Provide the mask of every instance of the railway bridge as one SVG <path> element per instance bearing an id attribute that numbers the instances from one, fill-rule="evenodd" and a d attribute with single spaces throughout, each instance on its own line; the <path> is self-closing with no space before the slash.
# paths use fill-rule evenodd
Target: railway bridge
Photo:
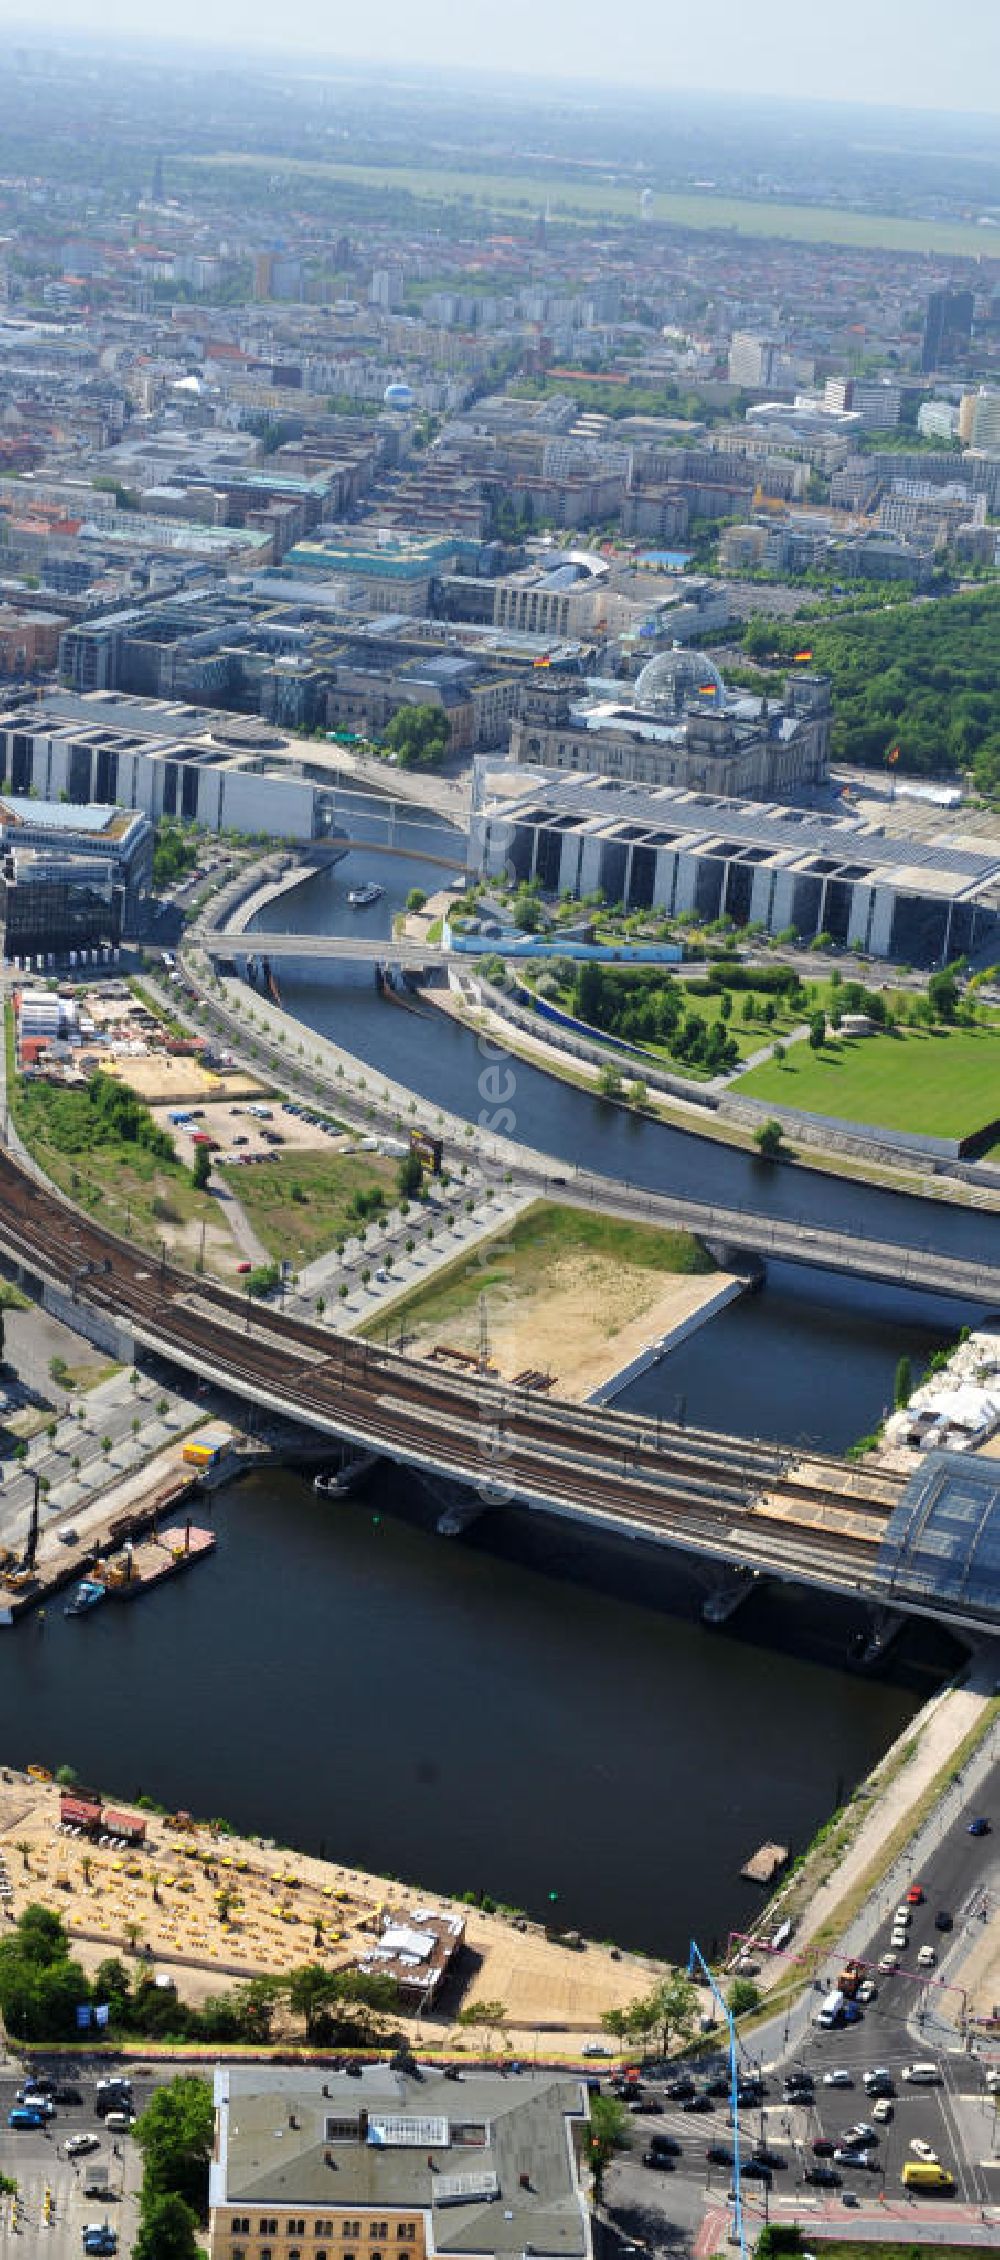
<path id="1" fill-rule="evenodd" d="M 541 1508 L 584 1524 L 904 1612 L 929 1615 L 967 1633 L 994 1632 L 1000 1620 L 1000 1465 L 980 1461 L 978 1480 L 960 1460 L 959 1491 L 934 1464 L 924 1468 L 915 1486 L 899 1474 L 813 1452 L 799 1456 L 780 1448 L 599 1408 L 546 1399 L 485 1374 L 457 1373 L 254 1306 L 248 1297 L 194 1277 L 104 1231 L 2 1154 L 0 1161 L 0 1256 L 20 1277 L 84 1302 L 122 1329 L 134 1347 L 158 1354 L 266 1411 L 471 1487 L 487 1502 Z"/>

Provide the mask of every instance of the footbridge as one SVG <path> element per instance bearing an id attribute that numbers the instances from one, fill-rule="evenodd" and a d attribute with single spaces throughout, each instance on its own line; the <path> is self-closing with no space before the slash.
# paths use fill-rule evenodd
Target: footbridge
<path id="1" fill-rule="evenodd" d="M 978 1572 L 1000 1554 L 1000 1466 L 991 1477 L 992 1492 L 977 1491 L 963 1518 L 955 1513 L 945 1479 L 915 1495 L 900 1474 L 811 1452 L 802 1456 L 769 1446 L 607 1410 L 541 1398 L 487 1374 L 457 1373 L 252 1306 L 250 1299 L 149 1257 L 98 1227 L 4 1156 L 0 1157 L 0 1255 L 21 1278 L 83 1302 L 120 1329 L 130 1346 L 159 1355 L 267 1412 L 470 1486 L 487 1502 L 541 1508 L 576 1522 L 901 1611 L 934 1617 L 967 1632 L 995 1631 L 1000 1623 L 1000 1580 Z M 941 1527 L 952 1532 L 948 1571 L 941 1571 Z"/>

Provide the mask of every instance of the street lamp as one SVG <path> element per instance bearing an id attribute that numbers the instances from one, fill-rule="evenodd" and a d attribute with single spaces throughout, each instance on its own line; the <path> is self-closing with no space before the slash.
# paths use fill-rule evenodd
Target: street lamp
<path id="1" fill-rule="evenodd" d="M 747 2260 L 747 2251 L 743 2207 L 740 2146 L 736 2022 L 734 2013 L 722 1994 L 709 1967 L 696 1942 L 692 1940 L 689 1947 L 688 1976 L 694 1978 L 696 1969 L 700 1969 L 725 2020 L 728 2033 L 729 2049 L 731 2114 L 733 2129 L 733 2187 L 732 2192 L 734 2241 L 738 2242 L 741 2260 Z"/>

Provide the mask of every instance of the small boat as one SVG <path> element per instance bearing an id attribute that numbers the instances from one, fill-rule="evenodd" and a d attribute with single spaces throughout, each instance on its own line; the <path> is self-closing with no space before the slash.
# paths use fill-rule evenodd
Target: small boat
<path id="1" fill-rule="evenodd" d="M 313 1490 L 319 1496 L 333 1498 L 347 1497 L 356 1489 L 375 1466 L 379 1455 L 373 1452 L 359 1454 L 345 1461 L 338 1466 L 317 1473 L 313 1480 Z"/>
<path id="2" fill-rule="evenodd" d="M 372 881 L 367 881 L 350 890 L 347 897 L 348 905 L 354 909 L 361 909 L 369 907 L 381 899 L 385 889 L 379 884 Z"/>
<path id="3" fill-rule="evenodd" d="M 71 1598 L 64 1608 L 64 1616 L 74 1617 L 86 1614 L 106 1599 L 106 1586 L 96 1579 L 83 1579 L 76 1588 Z"/>

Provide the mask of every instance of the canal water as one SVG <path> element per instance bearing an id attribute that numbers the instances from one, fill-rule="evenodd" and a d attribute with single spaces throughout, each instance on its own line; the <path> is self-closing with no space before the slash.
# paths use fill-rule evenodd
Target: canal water
<path id="1" fill-rule="evenodd" d="M 85 1780 L 129 1798 L 139 1793 L 434 1889 L 481 1889 L 538 1917 L 550 1911 L 592 1936 L 681 1955 L 694 1929 L 705 1949 L 753 1914 L 761 1901 L 737 1876 L 742 1861 L 766 1838 L 801 1847 L 907 1720 L 932 1681 L 926 1655 L 898 1682 L 873 1682 L 844 1668 L 851 1614 L 779 1593 L 721 1634 L 702 1628 L 697 1608 L 711 1578 L 625 1546 L 600 1545 L 551 1520 L 496 1509 L 462 1542 L 439 1539 L 412 1476 L 388 1470 L 365 1497 L 335 1506 L 294 1475 L 252 1476 L 220 1496 L 213 1510 L 220 1543 L 214 1557 L 157 1594 L 68 1622 L 52 1608 L 41 1632 L 30 1619 L 0 1644 L 3 1750 L 14 1762 L 72 1763 Z"/>
<path id="2" fill-rule="evenodd" d="M 513 1136 L 544 1153 L 641 1187 L 749 1207 L 779 1216 L 897 1239 L 901 1244 L 974 1257 L 983 1249 L 983 1216 L 801 1169 L 775 1167 L 709 1139 L 665 1127 L 564 1084 L 520 1060 L 512 1061 L 517 1089 L 509 1103 L 517 1122 Z M 283 1002 L 304 1023 L 342 1043 L 377 1070 L 392 1075 L 430 1102 L 476 1121 L 483 1107 L 479 1084 L 484 1062 L 475 1035 L 430 1006 L 409 1013 L 377 996 L 372 967 L 341 963 L 318 970 L 314 961 L 292 961 L 279 969 Z M 393 917 L 414 885 L 432 892 L 448 876 L 419 856 L 429 834 L 414 827 L 396 834 L 400 843 L 414 845 L 413 857 L 380 855 L 377 848 L 353 850 L 337 867 L 270 905 L 253 922 L 254 930 L 387 936 Z M 378 879 L 386 889 L 380 902 L 363 912 L 349 909 L 346 893 L 364 877 Z M 439 847 L 455 835 L 443 833 L 434 844 Z M 351 817 L 352 836 L 364 821 Z"/>
<path id="3" fill-rule="evenodd" d="M 333 1505 L 293 1474 L 251 1476 L 215 1501 L 219 1546 L 211 1561 L 146 1600 L 68 1623 L 55 1608 L 40 1631 L 30 1621 L 0 1640 L 1 1747 L 13 1761 L 71 1762 L 84 1778 L 128 1798 L 139 1792 L 434 1889 L 479 1891 L 603 1938 L 682 1956 L 694 1931 L 705 1950 L 753 1916 L 760 1902 L 737 1871 L 765 1838 L 800 1850 L 955 1659 L 930 1630 L 908 1631 L 881 1678 L 847 1668 L 856 1610 L 779 1586 L 758 1594 L 721 1633 L 700 1623 L 713 1570 L 515 1509 L 493 1509 L 459 1542 L 437 1537 L 434 1506 L 410 1472 L 383 1468 L 363 1499 Z M 763 1293 L 732 1307 L 634 1385 L 623 1403 L 738 1432 L 839 1448 L 874 1425 L 889 1398 L 898 1355 L 920 1360 L 957 1322 L 956 1308 L 777 1265 Z M 757 1174 L 743 1157 L 624 1117 L 518 1064 L 518 1133 L 529 1142 L 655 1186 L 761 1196 Z M 383 1005 L 357 969 L 281 978 L 289 1008 L 443 1104 L 476 1113 L 477 1049 L 466 1031 Z M 434 868 L 371 851 L 270 909 L 266 924 L 379 932 L 411 886 L 437 884 Z M 772 1199 L 884 1214 L 887 1197 L 777 1170 Z M 386 898 L 368 914 L 346 910 L 346 886 L 367 875 L 386 881 Z M 900 1211 L 917 1233 L 923 1212 Z"/>

